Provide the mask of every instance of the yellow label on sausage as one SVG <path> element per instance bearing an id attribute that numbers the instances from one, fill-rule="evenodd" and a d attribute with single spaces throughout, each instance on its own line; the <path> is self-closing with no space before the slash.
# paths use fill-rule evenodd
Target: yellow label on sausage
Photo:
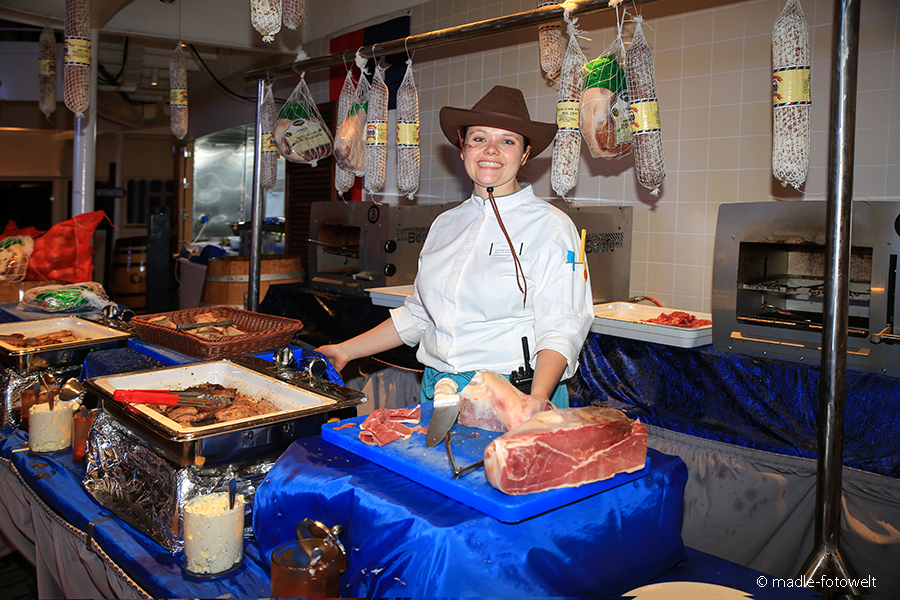
<path id="1" fill-rule="evenodd" d="M 569 131 L 579 131 L 580 105 L 580 101 L 576 99 L 565 99 L 558 101 L 557 107 L 557 124 L 560 130 Z"/>
<path id="2" fill-rule="evenodd" d="M 277 154 L 278 150 L 275 142 L 273 133 L 269 132 L 264 132 L 262 135 L 262 142 L 261 151 L 265 154 Z"/>
<path id="3" fill-rule="evenodd" d="M 397 122 L 397 147 L 414 147 L 419 146 L 419 122 L 403 121 Z"/>
<path id="4" fill-rule="evenodd" d="M 170 88 L 170 106 L 188 106 L 188 98 L 187 89 L 181 88 Z"/>
<path id="5" fill-rule="evenodd" d="M 71 37 L 65 37 L 64 63 L 68 65 L 90 66 L 91 53 L 91 41 L 85 38 Z"/>
<path id="6" fill-rule="evenodd" d="M 39 59 L 38 66 L 38 70 L 39 76 L 44 77 L 56 77 L 56 63 L 55 59 Z"/>
<path id="7" fill-rule="evenodd" d="M 778 69 L 773 72 L 773 106 L 779 107 L 811 104 L 810 84 L 810 67 L 802 67 L 789 67 L 782 69 Z"/>
<path id="8" fill-rule="evenodd" d="M 630 110 L 633 116 L 631 124 L 633 134 L 636 135 L 644 134 L 660 130 L 658 103 L 655 97 L 650 99 L 633 101 L 630 106 Z"/>
<path id="9" fill-rule="evenodd" d="M 366 124 L 366 142 L 367 146 L 386 146 L 387 142 L 387 123 L 382 121 L 373 121 Z"/>

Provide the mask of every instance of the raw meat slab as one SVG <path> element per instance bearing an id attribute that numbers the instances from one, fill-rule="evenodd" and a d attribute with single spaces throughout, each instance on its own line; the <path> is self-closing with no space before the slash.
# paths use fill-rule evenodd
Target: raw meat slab
<path id="1" fill-rule="evenodd" d="M 368 446 L 359 440 L 359 424 L 366 418 L 363 416 L 323 425 L 321 435 L 324 440 L 392 471 L 505 523 L 516 523 L 600 493 L 646 476 L 649 472 L 649 457 L 643 469 L 629 474 L 621 473 L 609 479 L 573 488 L 567 488 L 516 496 L 507 495 L 491 487 L 486 480 L 483 468 L 454 480 L 443 442 L 432 448 L 427 448 L 424 433 L 415 433 L 407 440 L 399 440 L 380 447 Z M 452 428 L 452 438 L 454 459 L 458 467 L 467 466 L 482 459 L 485 447 L 500 434 L 456 425 Z M 433 408 L 432 402 L 422 403 L 422 416 L 421 425 L 426 426 L 430 420 Z M 357 426 L 336 429 L 353 421 Z M 468 437 L 473 433 L 479 433 L 477 437 Z"/>

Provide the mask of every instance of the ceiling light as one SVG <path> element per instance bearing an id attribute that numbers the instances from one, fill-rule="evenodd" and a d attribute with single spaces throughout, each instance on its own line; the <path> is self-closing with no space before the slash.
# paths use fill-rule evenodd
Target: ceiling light
<path id="1" fill-rule="evenodd" d="M 156 87 L 154 86 L 158 86 L 158 68 L 153 66 L 152 71 L 150 85 Z"/>

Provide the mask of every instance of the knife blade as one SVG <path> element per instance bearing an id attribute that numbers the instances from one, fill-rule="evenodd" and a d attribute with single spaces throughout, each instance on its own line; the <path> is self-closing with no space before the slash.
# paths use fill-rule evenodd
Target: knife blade
<path id="1" fill-rule="evenodd" d="M 460 411 L 458 395 L 435 396 L 433 413 L 429 423 L 426 435 L 426 443 L 427 447 L 431 448 L 444 439 L 453 426 L 456 421 Z"/>

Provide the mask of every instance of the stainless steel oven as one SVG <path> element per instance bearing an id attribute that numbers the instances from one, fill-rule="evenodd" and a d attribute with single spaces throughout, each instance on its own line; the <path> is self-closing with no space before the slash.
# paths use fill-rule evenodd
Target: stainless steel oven
<path id="1" fill-rule="evenodd" d="M 370 203 L 325 201 L 311 204 L 309 240 L 309 284 L 311 289 L 349 295 L 364 296 L 369 288 L 403 285 L 412 283 L 416 274 L 418 256 L 431 224 L 438 215 L 456 204 L 439 204 L 415 206 L 397 206 Z"/>
<path id="2" fill-rule="evenodd" d="M 825 201 L 797 201 L 726 204 L 720 205 L 715 242 L 712 307 L 714 348 L 721 350 L 815 364 L 821 361 L 825 283 L 826 205 Z M 900 251 L 900 203 L 855 201 L 852 205 L 847 366 L 851 369 L 900 376 L 900 340 L 893 334 L 893 325 L 900 315 L 895 301 L 897 256 Z"/>

